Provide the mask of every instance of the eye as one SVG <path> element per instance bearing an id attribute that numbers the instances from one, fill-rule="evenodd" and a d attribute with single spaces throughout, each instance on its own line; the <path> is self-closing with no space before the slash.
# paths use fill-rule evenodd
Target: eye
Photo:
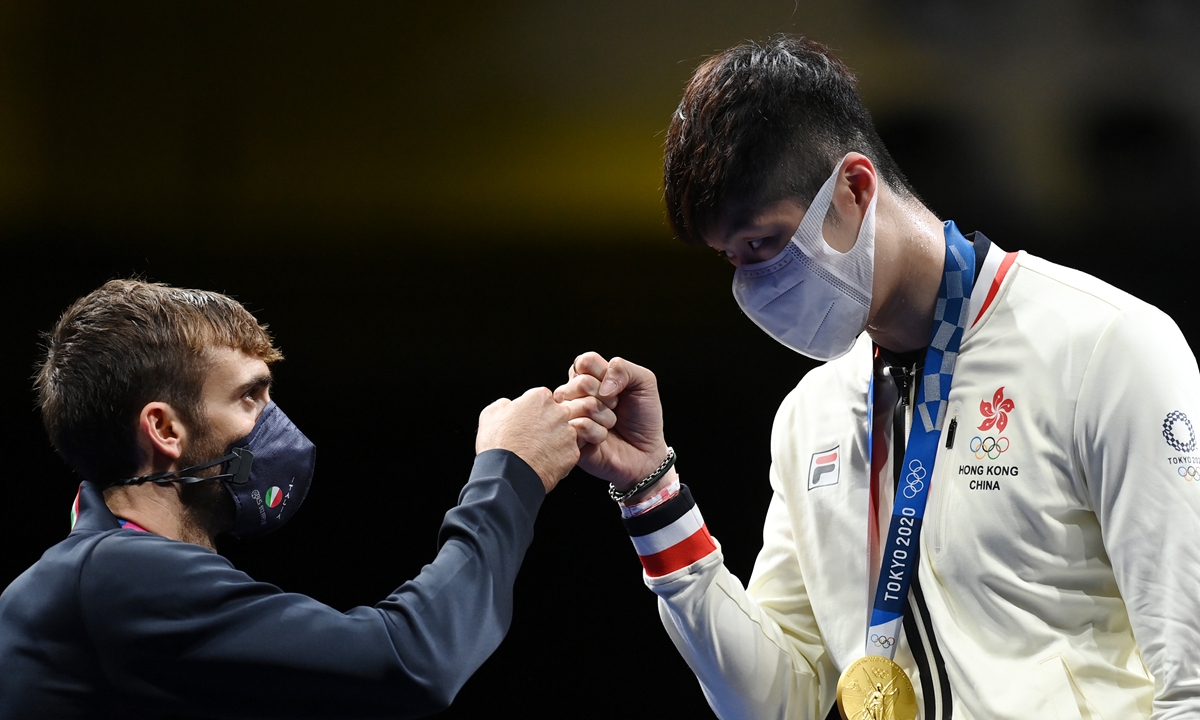
<path id="1" fill-rule="evenodd" d="M 757 251 L 767 247 L 779 247 L 778 235 L 765 235 L 761 238 L 757 238 L 745 243 L 749 245 L 751 250 Z"/>
<path id="2" fill-rule="evenodd" d="M 241 400 L 252 405 L 261 405 L 265 403 L 270 387 L 269 381 L 263 381 L 252 386 L 243 393 Z"/>

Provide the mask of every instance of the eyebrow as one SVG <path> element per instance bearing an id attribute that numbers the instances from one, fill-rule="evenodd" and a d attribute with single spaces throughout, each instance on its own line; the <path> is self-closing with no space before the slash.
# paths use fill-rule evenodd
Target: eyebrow
<path id="1" fill-rule="evenodd" d="M 755 214 L 749 209 L 733 210 L 726 225 L 727 231 L 721 234 L 720 241 L 722 245 L 727 245 L 733 242 L 739 235 L 748 234 L 763 238 L 775 237 L 780 234 L 772 229 L 765 228 L 756 218 Z M 774 222 L 766 222 L 766 226 L 774 226 Z"/>
<path id="2" fill-rule="evenodd" d="M 265 374 L 256 377 L 238 387 L 236 396 L 241 397 L 248 393 L 262 389 L 270 389 L 273 385 L 273 377 L 269 374 Z"/>

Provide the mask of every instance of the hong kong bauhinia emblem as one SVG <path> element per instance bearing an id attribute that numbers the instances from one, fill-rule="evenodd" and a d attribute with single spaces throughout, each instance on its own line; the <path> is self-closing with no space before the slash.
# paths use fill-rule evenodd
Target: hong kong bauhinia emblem
<path id="1" fill-rule="evenodd" d="M 1009 414 L 1015 410 L 1015 402 L 1010 398 L 1006 398 L 1004 394 L 1005 387 L 1001 386 L 994 393 L 990 401 L 986 399 L 981 400 L 979 408 L 984 420 L 976 427 L 982 434 L 971 439 L 970 448 L 977 460 L 996 460 L 1009 449 L 1011 442 L 1003 433 L 1009 422 Z M 994 436 L 988 431 L 994 431 Z"/>
<path id="2" fill-rule="evenodd" d="M 985 399 L 980 402 L 980 411 L 984 418 L 983 422 L 977 427 L 981 431 L 988 431 L 994 427 L 998 434 L 1003 433 L 1008 423 L 1008 414 L 1014 410 L 1016 404 L 1010 399 L 1004 397 L 1004 387 L 1002 386 L 995 391 L 991 402 Z"/>

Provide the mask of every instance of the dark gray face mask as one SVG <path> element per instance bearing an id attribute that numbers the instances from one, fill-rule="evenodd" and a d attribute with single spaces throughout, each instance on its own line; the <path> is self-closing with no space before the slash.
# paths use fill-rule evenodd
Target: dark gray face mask
<path id="1" fill-rule="evenodd" d="M 233 498 L 235 507 L 234 536 L 245 538 L 270 532 L 287 522 L 303 502 L 310 488 L 315 466 L 315 446 L 290 420 L 273 401 L 263 409 L 251 433 L 232 443 L 224 456 L 212 461 L 171 472 L 165 472 L 118 481 L 115 485 L 134 485 L 146 482 L 164 483 L 189 483 L 217 479 Z M 187 474 L 219 465 L 223 466 L 220 474 L 208 477 L 196 477 Z"/>

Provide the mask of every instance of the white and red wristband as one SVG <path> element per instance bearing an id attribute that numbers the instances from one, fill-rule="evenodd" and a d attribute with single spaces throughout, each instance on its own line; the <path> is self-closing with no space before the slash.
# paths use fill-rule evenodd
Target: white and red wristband
<path id="1" fill-rule="evenodd" d="M 684 568 L 705 557 L 718 548 L 708 531 L 701 514 L 686 485 L 681 484 L 673 497 L 659 503 L 651 511 L 622 519 L 648 577 L 660 577 Z"/>

